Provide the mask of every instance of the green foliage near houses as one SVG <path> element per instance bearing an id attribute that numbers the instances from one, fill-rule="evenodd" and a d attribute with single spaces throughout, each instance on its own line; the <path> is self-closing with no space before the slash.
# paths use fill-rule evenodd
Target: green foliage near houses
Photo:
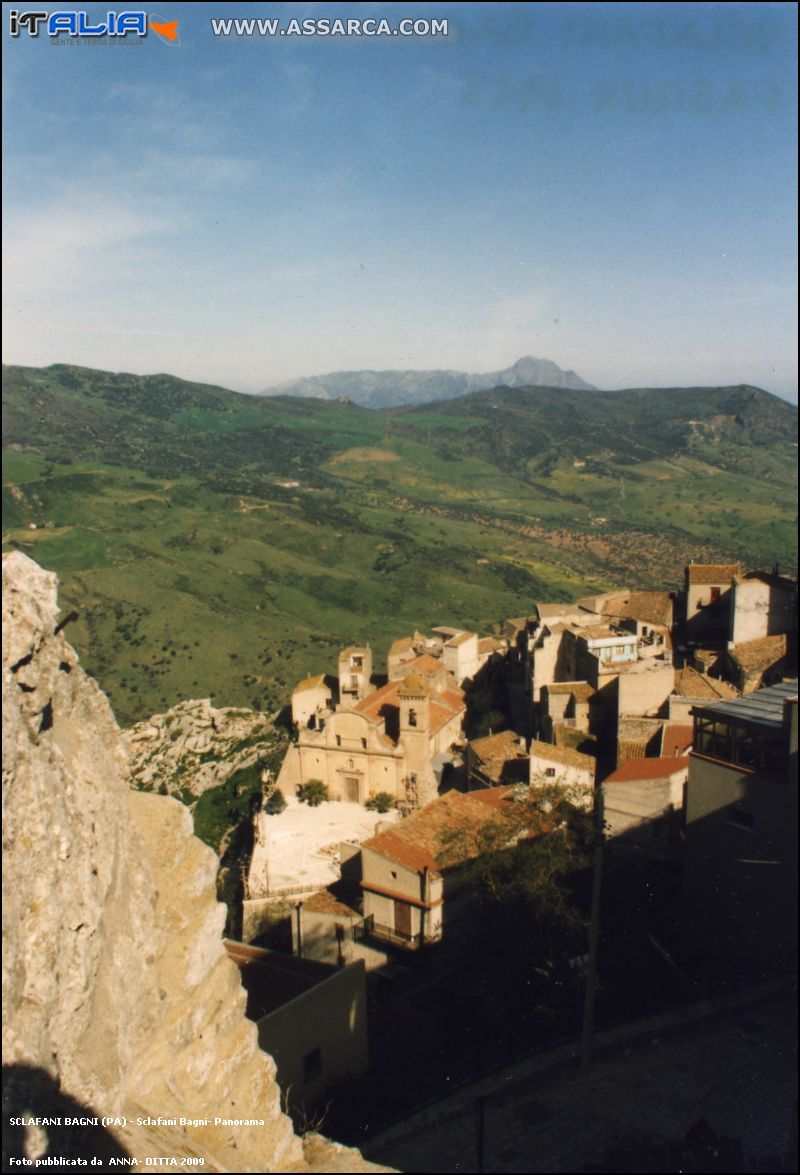
<path id="1" fill-rule="evenodd" d="M 316 807 L 329 800 L 329 792 L 327 786 L 323 781 L 316 779 L 311 779 L 306 783 L 298 786 L 297 790 L 297 794 L 300 801 L 307 804 L 311 807 Z"/>
<path id="2" fill-rule="evenodd" d="M 266 801 L 263 807 L 264 812 L 269 815 L 278 815 L 286 809 L 287 805 L 286 799 L 280 791 L 275 789 Z"/>
<path id="3" fill-rule="evenodd" d="M 225 852 L 227 839 L 242 822 L 249 822 L 253 812 L 260 802 L 262 785 L 262 774 L 264 767 L 280 757 L 281 749 L 276 749 L 270 756 L 235 772 L 222 784 L 203 793 L 193 808 L 194 830 L 196 835 L 223 857 Z"/>
<path id="4" fill-rule="evenodd" d="M 396 807 L 396 798 L 389 793 L 385 792 L 378 792 L 370 796 L 364 805 L 367 809 L 376 811 L 380 813 L 386 813 Z"/>
<path id="5" fill-rule="evenodd" d="M 482 913 L 487 927 L 499 938 L 503 938 L 514 925 L 526 925 L 527 941 L 522 951 L 525 961 L 532 966 L 549 967 L 562 962 L 564 949 L 571 942 L 585 943 L 586 910 L 577 897 L 576 880 L 590 865 L 591 822 L 584 812 L 560 806 L 554 810 L 559 814 L 552 828 L 529 840 L 523 840 L 511 850 L 490 850 L 479 863 L 476 870 L 481 896 Z"/>
<path id="6" fill-rule="evenodd" d="M 515 826 L 525 830 L 510 846 L 508 822 L 493 820 L 476 834 L 459 831 L 443 833 L 443 851 L 463 855 L 459 837 L 471 837 L 471 883 L 477 899 L 473 922 L 483 942 L 495 942 L 502 956 L 507 953 L 507 946 L 516 936 L 517 968 L 549 968 L 563 961 L 564 945 L 585 940 L 586 907 L 581 894 L 581 884 L 592 861 L 593 822 L 591 813 L 577 803 L 579 797 L 563 786 L 555 785 L 522 790 L 516 801 Z M 525 926 L 525 935 L 519 936 L 519 928 Z"/>
<path id="7" fill-rule="evenodd" d="M 502 620 L 526 612 L 536 599 L 567 600 L 612 586 L 675 587 L 689 557 L 792 568 L 796 562 L 795 512 L 796 409 L 754 388 L 659 389 L 601 393 L 553 389 L 494 389 L 427 407 L 373 411 L 350 403 L 246 396 L 165 376 L 140 377 L 59 365 L 44 369 L 10 367 L 4 373 L 4 541 L 59 574 L 62 612 L 79 612 L 67 633 L 125 725 L 193 696 L 270 712 L 284 705 L 294 682 L 314 672 L 335 672 L 338 647 L 369 641 L 379 662 L 395 636 L 439 622 L 490 631 Z"/>

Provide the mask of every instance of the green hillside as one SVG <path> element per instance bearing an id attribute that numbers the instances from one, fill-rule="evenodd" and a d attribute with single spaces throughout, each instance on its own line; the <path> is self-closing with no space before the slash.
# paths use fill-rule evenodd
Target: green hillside
<path id="1" fill-rule="evenodd" d="M 393 635 L 439 622 L 482 628 L 527 610 L 535 598 L 566 599 L 614 584 L 675 586 L 686 558 L 741 558 L 754 565 L 795 566 L 796 409 L 755 388 L 649 389 L 610 393 L 549 389 L 495 389 L 424 407 L 372 411 L 347 402 L 250 397 L 165 376 L 118 375 L 61 365 L 45 369 L 7 368 L 4 375 L 4 541 L 60 574 L 62 607 L 80 612 L 68 635 L 109 694 L 121 722 L 139 719 L 187 697 L 211 695 L 218 704 L 273 708 L 284 703 L 294 681 L 312 670 L 332 670 L 340 644 L 368 640 L 381 657 Z"/>

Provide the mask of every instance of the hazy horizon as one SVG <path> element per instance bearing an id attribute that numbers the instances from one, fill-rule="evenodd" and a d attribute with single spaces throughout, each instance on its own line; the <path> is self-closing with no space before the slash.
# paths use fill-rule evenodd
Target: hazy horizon
<path id="1" fill-rule="evenodd" d="M 5 88 L 5 362 L 33 366 L 62 362 L 139 374 L 161 372 L 251 393 L 294 379 L 350 370 L 501 371 L 526 354 L 551 360 L 600 388 L 751 384 L 796 402 L 796 8 L 787 4 L 389 4 L 241 4 L 236 17 L 417 17 L 449 19 L 447 38 L 212 37 L 214 3 L 179 7 L 179 46 L 148 36 L 141 45 L 56 45 L 3 29 Z"/>
<path id="2" fill-rule="evenodd" d="M 427 369 L 407 368 L 349 368 L 338 371 L 308 372 L 256 389 L 237 387 L 227 382 L 182 375 L 178 372 L 161 369 L 138 370 L 133 367 L 98 367 L 76 360 L 67 362 L 67 366 L 106 371 L 116 375 L 131 375 L 143 377 L 171 376 L 188 382 L 220 387 L 229 391 L 245 395 L 260 396 L 284 385 L 329 375 L 363 372 L 383 374 L 395 371 L 401 373 L 423 370 L 431 372 L 461 372 L 462 369 L 441 367 Z M 600 392 L 621 392 L 640 389 L 663 390 L 700 387 L 753 386 L 793 405 L 797 405 L 797 395 L 783 395 L 779 392 L 745 379 L 723 384 L 686 384 L 642 383 L 613 387 L 595 387 L 593 394 Z M 2 365 L 38 368 L 63 365 L 66 361 L 58 359 L 42 364 L 14 363 L 5 359 Z M 517 356 L 517 360 L 501 365 L 500 371 L 511 367 L 518 359 L 529 356 Z M 469 372 L 470 375 L 494 374 L 492 372 Z M 538 360 L 547 356 L 536 356 Z M 583 377 L 581 372 L 575 372 L 579 376 Z M 440 402 L 446 403 L 449 397 Z"/>

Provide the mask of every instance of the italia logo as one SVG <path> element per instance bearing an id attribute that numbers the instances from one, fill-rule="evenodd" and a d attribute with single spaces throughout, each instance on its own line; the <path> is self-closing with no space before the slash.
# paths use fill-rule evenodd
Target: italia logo
<path id="1" fill-rule="evenodd" d="M 106 20 L 94 21 L 85 10 L 65 10 L 53 12 L 10 10 L 9 15 L 9 32 L 12 37 L 18 37 L 23 31 L 32 37 L 38 37 L 41 31 L 49 38 L 68 37 L 86 37 L 93 38 L 134 36 L 145 37 L 151 29 L 163 42 L 173 45 L 179 45 L 178 20 L 168 21 L 156 14 L 149 17 L 145 11 L 135 10 L 116 12 L 106 12 Z"/>

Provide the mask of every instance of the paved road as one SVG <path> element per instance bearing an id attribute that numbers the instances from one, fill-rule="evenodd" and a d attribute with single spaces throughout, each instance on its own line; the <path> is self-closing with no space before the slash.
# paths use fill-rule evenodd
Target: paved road
<path id="1" fill-rule="evenodd" d="M 796 1099 L 795 994 L 783 991 L 689 1024 L 659 1028 L 641 1038 L 601 1048 L 586 1079 L 581 1079 L 575 1060 L 543 1070 L 541 1060 L 521 1064 L 467 1088 L 402 1123 L 363 1148 L 367 1157 L 406 1172 L 477 1172 L 477 1098 L 483 1097 L 484 1172 L 580 1172 L 586 1163 L 598 1162 L 613 1141 L 641 1130 L 664 1142 L 680 1142 L 698 1118 L 705 1118 L 718 1135 L 739 1139 L 751 1163 L 747 1170 L 776 1170 L 765 1156 L 785 1154 L 790 1147 Z"/>

